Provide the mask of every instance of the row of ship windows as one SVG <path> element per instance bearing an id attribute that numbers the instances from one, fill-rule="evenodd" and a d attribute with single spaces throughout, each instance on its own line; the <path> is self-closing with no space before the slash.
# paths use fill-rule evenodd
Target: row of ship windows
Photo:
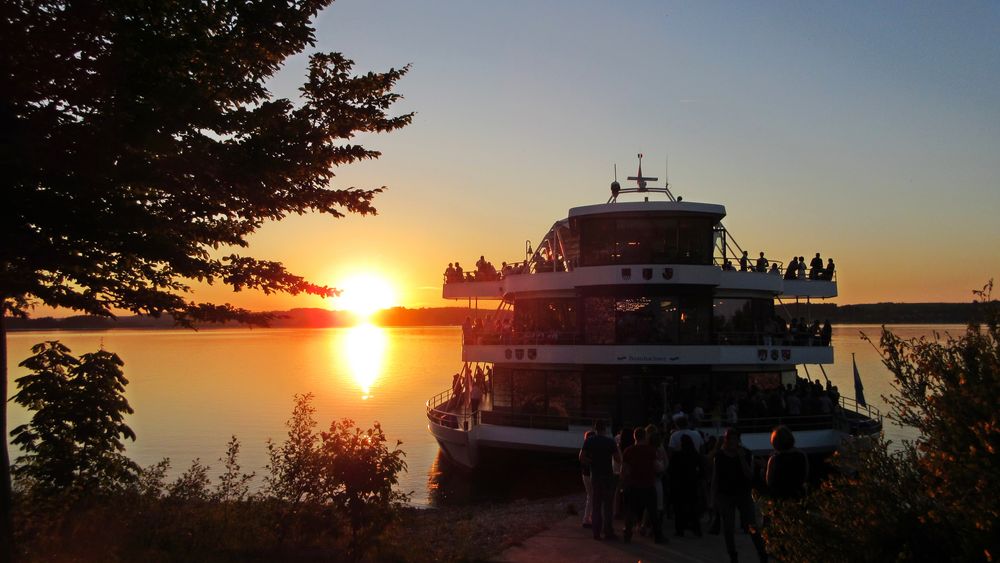
<path id="1" fill-rule="evenodd" d="M 632 297 L 591 297 L 519 299 L 516 303 L 513 319 L 484 327 L 478 332 L 467 334 L 466 344 L 526 343 L 581 344 L 605 345 L 612 344 L 670 344 L 685 345 L 726 344 L 765 344 L 787 332 L 787 327 L 775 314 L 773 300 L 760 298 L 719 298 L 692 296 L 636 296 Z"/>

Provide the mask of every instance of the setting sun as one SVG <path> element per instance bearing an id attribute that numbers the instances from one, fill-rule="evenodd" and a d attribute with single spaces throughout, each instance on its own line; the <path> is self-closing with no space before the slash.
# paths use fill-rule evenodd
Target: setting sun
<path id="1" fill-rule="evenodd" d="M 342 292 L 336 301 L 336 308 L 349 311 L 362 318 L 367 318 L 377 311 L 396 305 L 397 296 L 394 288 L 386 279 L 376 275 L 365 274 L 352 277 L 345 280 L 337 286 Z"/>

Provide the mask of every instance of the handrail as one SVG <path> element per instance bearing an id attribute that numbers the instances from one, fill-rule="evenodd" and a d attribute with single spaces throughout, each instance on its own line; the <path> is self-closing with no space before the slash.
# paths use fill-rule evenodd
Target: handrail
<path id="1" fill-rule="evenodd" d="M 834 428 L 835 412 L 826 414 L 806 415 L 791 415 L 785 414 L 773 416 L 746 418 L 738 418 L 734 426 L 726 420 L 718 419 L 702 421 L 696 428 L 713 428 L 721 432 L 721 428 L 735 427 L 746 433 L 770 432 L 776 426 L 783 425 L 792 430 L 816 430 Z"/>
<path id="2" fill-rule="evenodd" d="M 454 412 L 446 409 L 437 408 L 455 399 L 461 400 L 463 397 L 453 395 L 451 388 L 435 395 L 425 403 L 427 416 L 430 421 L 440 426 L 468 431 L 474 426 L 477 419 L 476 415 L 478 411 L 474 412 L 468 412 L 466 401 L 461 401 L 462 407 Z"/>
<path id="3" fill-rule="evenodd" d="M 854 398 L 841 395 L 839 402 L 841 407 L 846 411 L 852 411 L 858 414 L 862 414 L 871 420 L 876 420 L 881 423 L 883 420 L 883 416 L 878 408 L 868 404 L 862 405 Z"/>

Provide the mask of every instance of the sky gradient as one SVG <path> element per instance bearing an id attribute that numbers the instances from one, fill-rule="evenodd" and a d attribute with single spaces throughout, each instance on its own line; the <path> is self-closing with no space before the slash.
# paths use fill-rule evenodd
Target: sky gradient
<path id="1" fill-rule="evenodd" d="M 668 154 L 672 189 L 686 200 L 726 205 L 726 226 L 744 248 L 784 260 L 817 252 L 837 262 L 841 303 L 965 301 L 1000 269 L 1000 4 L 957 2 L 717 3 L 545 1 L 496 2 L 340 0 L 317 18 L 317 50 L 340 51 L 357 62 L 358 72 L 413 65 L 396 90 L 405 97 L 396 112 L 417 111 L 412 125 L 392 134 L 358 138 L 364 145 L 384 152 L 381 159 L 339 169 L 336 186 L 389 186 L 376 200 L 378 217 L 295 216 L 266 226 L 251 238 L 250 255 L 283 261 L 289 269 L 319 283 L 337 285 L 355 273 L 384 274 L 397 287 L 399 304 L 409 307 L 443 306 L 440 274 L 450 260 L 470 267 L 482 253 L 496 264 L 522 258 L 525 239 L 535 242 L 573 206 L 605 202 L 615 162 L 621 179 L 635 172 L 635 153 L 645 152 L 644 173 L 661 177 Z M 336 305 L 318 298 L 232 293 L 222 286 L 197 289 L 194 300 L 232 303 L 256 310 Z M 293 57 L 269 85 L 274 95 L 294 98 L 304 77 L 306 56 Z"/>

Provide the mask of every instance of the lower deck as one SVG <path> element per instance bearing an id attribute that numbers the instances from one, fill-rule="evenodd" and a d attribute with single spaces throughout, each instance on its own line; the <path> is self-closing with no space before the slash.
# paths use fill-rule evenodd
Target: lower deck
<path id="1" fill-rule="evenodd" d="M 597 419 L 605 420 L 613 431 L 652 423 L 667 428 L 674 413 L 685 412 L 692 425 L 708 435 L 721 435 L 727 427 L 738 427 L 744 432 L 744 443 L 751 451 L 770 452 L 769 433 L 777 425 L 786 425 L 795 432 L 800 447 L 808 451 L 831 451 L 850 433 L 868 434 L 879 430 L 882 422 L 878 412 L 839 394 L 839 390 L 800 378 L 794 365 L 768 369 L 750 366 L 723 369 L 709 366 L 608 366 L 550 365 L 542 369 L 511 365 L 469 365 L 455 377 L 453 388 L 434 397 L 427 403 L 431 430 L 452 457 L 474 455 L 478 447 L 572 452 L 579 448 L 581 437 Z"/>

